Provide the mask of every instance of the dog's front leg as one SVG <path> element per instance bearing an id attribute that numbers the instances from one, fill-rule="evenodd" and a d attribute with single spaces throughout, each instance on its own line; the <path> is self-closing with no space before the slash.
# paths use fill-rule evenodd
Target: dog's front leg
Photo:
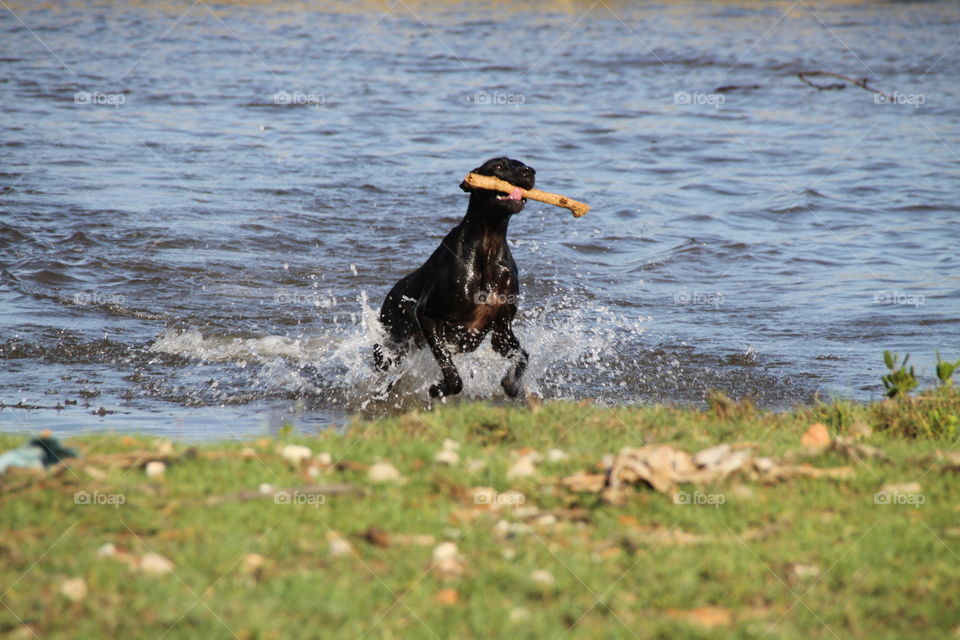
<path id="1" fill-rule="evenodd" d="M 491 339 L 491 343 L 495 352 L 505 357 L 514 363 L 513 367 L 501 381 L 501 385 L 508 396 L 512 398 L 518 398 L 522 392 L 521 379 L 528 365 L 529 355 L 522 347 L 518 339 L 513 332 L 510 319 L 503 319 L 496 322 L 493 328 Z"/>
<path id="2" fill-rule="evenodd" d="M 443 338 L 442 326 L 440 321 L 426 316 L 418 307 L 416 316 L 419 324 L 421 333 L 428 344 L 441 370 L 443 378 L 440 382 L 431 386 L 429 390 L 430 396 L 436 398 L 455 395 L 462 391 L 462 381 L 452 359 L 452 355 L 447 348 Z"/>

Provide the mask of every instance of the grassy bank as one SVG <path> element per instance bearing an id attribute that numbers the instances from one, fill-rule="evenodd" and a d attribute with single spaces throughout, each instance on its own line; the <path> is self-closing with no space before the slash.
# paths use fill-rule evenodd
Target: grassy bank
<path id="1" fill-rule="evenodd" d="M 0 631 L 13 637 L 296 638 L 698 638 L 887 638 L 952 636 L 960 623 L 960 528 L 953 447 L 960 394 L 947 388 L 921 397 L 868 405 L 835 403 L 775 415 L 714 397 L 711 409 L 611 408 L 561 402 L 527 409 L 465 404 L 353 425 L 347 432 L 189 446 L 133 437 L 83 436 L 66 441 L 84 457 L 46 473 L 19 471 L 0 477 L 0 603 Z M 681 485 L 673 495 L 636 485 L 616 504 L 599 494 L 568 489 L 561 480 L 579 471 L 598 472 L 605 453 L 662 442 L 692 453 L 720 443 L 751 443 L 756 454 L 816 468 L 849 468 L 847 478 L 794 477 L 771 483 L 743 473 L 703 485 Z M 800 438 L 817 421 L 835 438 L 867 448 L 803 449 Z M 390 463 L 403 477 L 375 482 L 378 460 Z M 256 498 L 259 490 L 310 486 L 299 493 Z M 0 436 L 3 450 L 23 443 L 22 435 Z M 311 457 L 295 463 L 299 451 L 286 445 L 306 445 Z M 535 473 L 525 476 L 516 461 L 526 457 Z"/>

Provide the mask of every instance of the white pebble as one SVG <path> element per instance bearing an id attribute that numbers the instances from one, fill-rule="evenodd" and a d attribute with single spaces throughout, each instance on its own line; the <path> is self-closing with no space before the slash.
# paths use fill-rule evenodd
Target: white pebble
<path id="1" fill-rule="evenodd" d="M 436 453 L 433 460 L 437 464 L 449 466 L 456 466 L 459 462 L 459 456 L 454 450 L 448 449 L 442 449 Z"/>
<path id="2" fill-rule="evenodd" d="M 553 448 L 548 451 L 546 457 L 549 462 L 558 462 L 567 459 L 567 454 L 563 451 L 557 448 Z"/>
<path id="3" fill-rule="evenodd" d="M 141 556 L 140 566 L 140 570 L 147 575 L 160 575 L 172 573 L 174 566 L 172 562 L 166 558 L 156 553 L 148 553 Z"/>
<path id="4" fill-rule="evenodd" d="M 433 558 L 434 562 L 440 562 L 444 560 L 455 559 L 458 555 L 458 549 L 456 544 L 452 542 L 444 542 L 433 549 Z"/>
<path id="5" fill-rule="evenodd" d="M 374 483 L 395 483 L 400 482 L 403 478 L 399 471 L 391 464 L 387 462 L 379 462 L 372 465 L 368 471 L 368 480 Z"/>
<path id="6" fill-rule="evenodd" d="M 305 446 L 297 445 L 285 445 L 281 451 L 282 458 L 295 465 L 299 465 L 300 462 L 311 457 L 312 453 L 311 449 Z"/>
<path id="7" fill-rule="evenodd" d="M 165 474 L 166 466 L 164 462 L 160 461 L 152 461 L 146 464 L 145 471 L 147 476 L 154 479 L 163 477 Z"/>
<path id="8" fill-rule="evenodd" d="M 549 588 L 555 586 L 555 578 L 549 571 L 540 569 L 541 570 L 534 570 L 530 575 L 531 581 L 540 586 Z"/>
<path id="9" fill-rule="evenodd" d="M 60 584 L 60 592 L 65 598 L 71 602 L 76 603 L 85 599 L 88 593 L 88 588 L 84 579 L 79 577 L 66 579 Z"/>
<path id="10" fill-rule="evenodd" d="M 529 456 L 525 456 L 518 459 L 507 471 L 506 476 L 509 479 L 514 479 L 530 477 L 535 475 L 536 471 L 533 460 Z"/>

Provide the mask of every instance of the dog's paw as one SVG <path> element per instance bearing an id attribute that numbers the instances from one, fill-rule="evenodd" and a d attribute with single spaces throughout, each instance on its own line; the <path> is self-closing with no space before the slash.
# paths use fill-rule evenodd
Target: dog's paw
<path id="1" fill-rule="evenodd" d="M 459 379 L 455 379 L 452 383 L 448 383 L 445 379 L 431 386 L 429 390 L 430 396 L 434 398 L 442 398 L 459 394 L 462 390 L 462 383 Z"/>
<path id="2" fill-rule="evenodd" d="M 510 374 L 501 379 L 501 385 L 507 396 L 514 399 L 521 398 L 524 394 L 524 389 L 522 383 L 516 377 Z"/>

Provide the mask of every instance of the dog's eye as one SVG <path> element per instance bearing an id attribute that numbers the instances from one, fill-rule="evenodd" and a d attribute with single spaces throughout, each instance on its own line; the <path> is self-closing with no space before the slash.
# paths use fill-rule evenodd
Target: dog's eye
<path id="1" fill-rule="evenodd" d="M 497 171 L 502 170 L 502 165 L 500 164 L 498 164 L 494 166 L 493 169 Z"/>

